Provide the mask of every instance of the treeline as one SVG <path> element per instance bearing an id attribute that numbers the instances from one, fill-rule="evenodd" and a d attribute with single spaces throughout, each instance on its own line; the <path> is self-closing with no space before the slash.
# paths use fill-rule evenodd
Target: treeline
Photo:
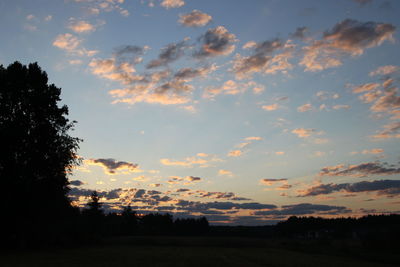
<path id="1" fill-rule="evenodd" d="M 71 207 L 65 211 L 64 216 L 53 218 L 51 216 L 46 216 L 47 221 L 42 224 L 35 224 L 35 227 L 31 227 L 19 228 L 18 235 L 13 231 L 3 237 L 3 245 L 10 247 L 18 247 L 22 248 L 26 247 L 51 246 L 65 246 L 96 243 L 100 242 L 105 238 L 119 236 L 146 235 L 199 235 L 206 234 L 209 229 L 209 225 L 208 221 L 205 217 L 193 218 L 182 218 L 174 219 L 172 215 L 168 214 L 152 213 L 144 215 L 138 214 L 128 206 L 123 209 L 121 213 L 112 212 L 108 213 L 104 212 L 100 198 L 96 192 L 93 192 L 86 208 Z"/>
<path id="2" fill-rule="evenodd" d="M 172 234 L 185 235 L 189 234 L 193 235 L 207 233 L 209 226 L 208 220 L 205 217 L 176 219 L 174 220 L 172 215 L 168 214 L 152 213 L 144 215 L 140 215 L 133 211 L 130 206 L 125 207 L 121 213 L 117 213 L 113 212 L 105 214 L 101 207 L 100 199 L 97 193 L 93 192 L 91 196 L 91 200 L 87 203 L 88 208 L 84 209 L 80 212 L 80 221 L 85 229 L 87 234 L 91 237 L 95 238 L 101 236 L 131 235 L 144 234 L 149 235 L 158 234 Z"/>
<path id="3" fill-rule="evenodd" d="M 351 217 L 343 218 L 300 217 L 292 216 L 285 221 L 279 222 L 276 226 L 276 234 L 283 237 L 305 238 L 312 239 L 346 238 L 372 240 L 392 240 L 400 238 L 400 215 L 391 214 L 389 215 L 369 215 L 358 218 Z"/>
<path id="4" fill-rule="evenodd" d="M 303 240 L 342 240 L 347 239 L 360 240 L 369 246 L 373 246 L 398 247 L 397 243 L 400 237 L 400 215 L 370 215 L 358 218 L 337 218 L 303 217 L 292 216 L 276 225 L 258 226 L 210 226 L 205 217 L 193 218 L 182 218 L 174 219 L 171 214 L 152 213 L 144 215 L 138 214 L 129 206 L 125 207 L 120 213 L 105 213 L 97 193 L 93 192 L 85 208 L 72 207 L 65 212 L 63 217 L 56 217 L 46 216 L 47 223 L 31 225 L 23 224 L 26 228 L 20 228 L 17 235 L 11 231 L 3 237 L 3 243 L 10 247 L 32 247 L 54 245 L 68 246 L 73 245 L 97 243 L 108 237 L 151 235 L 202 235 L 228 237 L 233 236 Z"/>

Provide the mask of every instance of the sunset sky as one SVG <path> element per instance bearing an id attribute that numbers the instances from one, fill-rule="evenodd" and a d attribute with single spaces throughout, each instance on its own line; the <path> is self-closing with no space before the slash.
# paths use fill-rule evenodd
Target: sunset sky
<path id="1" fill-rule="evenodd" d="M 128 204 L 140 213 L 168 212 L 177 217 L 205 216 L 214 224 L 225 223 L 251 225 L 273 224 L 290 216 L 358 216 L 370 213 L 400 213 L 400 34 L 400 1 L 372 0 L 251 0 L 15 0 L 0 2 L 0 64 L 7 66 L 15 61 L 25 64 L 36 62 L 48 73 L 49 81 L 62 89 L 62 103 L 69 106 L 69 119 L 78 121 L 71 135 L 84 139 L 78 152 L 83 162 L 70 176 L 71 188 L 70 195 L 77 205 L 83 206 L 92 190 L 99 191 L 106 210 L 117 211 Z"/>

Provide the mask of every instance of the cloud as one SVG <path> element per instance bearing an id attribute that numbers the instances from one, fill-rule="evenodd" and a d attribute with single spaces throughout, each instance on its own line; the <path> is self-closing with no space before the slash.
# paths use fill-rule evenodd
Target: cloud
<path id="1" fill-rule="evenodd" d="M 197 155 L 198 157 L 192 156 L 194 157 L 188 157 L 183 160 L 171 160 L 167 158 L 164 158 L 160 160 L 161 164 L 165 165 L 166 166 L 176 166 L 189 167 L 193 167 L 194 165 L 198 165 L 201 167 L 209 167 L 209 164 L 213 162 L 218 162 L 222 160 L 218 158 L 213 155 L 209 155 L 204 153 L 198 153 L 201 155 Z"/>
<path id="2" fill-rule="evenodd" d="M 158 58 L 149 62 L 146 67 L 149 69 L 163 66 L 167 66 L 168 64 L 173 62 L 177 60 L 183 56 L 185 48 L 187 48 L 185 41 L 180 41 L 182 42 L 168 44 L 167 46 L 162 49 L 160 54 L 159 54 Z"/>
<path id="3" fill-rule="evenodd" d="M 200 177 L 190 176 L 186 177 L 186 179 L 190 182 L 196 181 L 200 181 L 202 179 Z"/>
<path id="4" fill-rule="evenodd" d="M 176 192 L 185 192 L 192 191 L 190 189 L 180 188 L 181 189 L 177 189 Z"/>
<path id="5" fill-rule="evenodd" d="M 233 173 L 232 172 L 228 170 L 221 169 L 218 171 L 218 175 L 222 176 L 226 175 L 224 176 L 233 176 Z"/>
<path id="6" fill-rule="evenodd" d="M 297 129 L 295 129 L 291 131 L 292 133 L 297 135 L 300 138 L 306 138 L 311 136 L 312 135 L 317 133 L 315 129 L 295 128 Z"/>
<path id="7" fill-rule="evenodd" d="M 279 104 L 275 103 L 274 104 L 268 105 L 263 105 L 261 108 L 268 111 L 273 111 L 278 109 L 279 108 Z"/>
<path id="8" fill-rule="evenodd" d="M 364 150 L 360 153 L 365 154 L 379 154 L 384 153 L 384 150 L 382 149 L 375 148 L 377 149 Z"/>
<path id="9" fill-rule="evenodd" d="M 79 21 L 72 19 L 74 20 L 71 20 L 68 26 L 68 28 L 77 33 L 85 33 L 95 31 L 95 26 L 86 21 L 80 20 Z"/>
<path id="10" fill-rule="evenodd" d="M 83 61 L 78 59 L 74 60 L 68 60 L 68 63 L 72 65 L 78 65 L 83 64 Z"/>
<path id="11" fill-rule="evenodd" d="M 398 71 L 399 69 L 399 67 L 398 66 L 390 65 L 385 65 L 387 66 L 382 66 L 373 71 L 372 70 L 369 74 L 370 76 L 383 75 L 389 75 L 394 73 Z"/>
<path id="12" fill-rule="evenodd" d="M 197 58 L 216 57 L 214 56 L 227 55 L 232 53 L 236 46 L 232 43 L 237 42 L 235 34 L 229 33 L 226 28 L 222 26 L 217 27 L 212 29 L 207 30 L 207 32 L 198 39 L 201 41 L 201 49 L 195 52 L 194 56 Z"/>
<path id="13" fill-rule="evenodd" d="M 371 103 L 370 110 L 375 113 L 382 113 L 385 115 L 392 115 L 391 119 L 399 119 L 396 115 L 399 111 L 400 107 L 400 96 L 398 95 L 399 89 L 396 87 L 394 85 L 395 80 L 389 77 L 385 77 L 382 84 L 378 83 L 368 83 L 353 87 L 353 93 L 365 93 L 361 95 L 360 94 L 359 99 L 365 103 Z M 386 71 L 383 68 L 382 72 Z M 380 89 L 382 86 L 383 90 Z M 384 126 L 387 127 L 392 127 L 390 126 Z"/>
<path id="14" fill-rule="evenodd" d="M 198 10 L 193 10 L 193 11 L 187 14 L 180 15 L 179 23 L 187 27 L 199 27 L 204 26 L 209 23 L 212 19 L 213 18 L 209 15 Z"/>
<path id="15" fill-rule="evenodd" d="M 308 104 L 305 104 L 301 106 L 300 105 L 297 109 L 298 112 L 304 112 L 312 110 L 313 107 L 312 106 L 310 103 L 306 103 Z"/>
<path id="16" fill-rule="evenodd" d="M 57 36 L 53 43 L 53 46 L 57 47 L 60 49 L 67 51 L 68 53 L 75 54 L 81 56 L 88 56 L 90 57 L 96 54 L 99 51 L 93 50 L 88 50 L 82 47 L 81 46 L 82 40 L 79 39 L 75 36 L 69 33 L 65 33 L 67 34 L 61 34 Z"/>
<path id="17" fill-rule="evenodd" d="M 36 17 L 32 14 L 30 14 L 26 16 L 26 20 L 29 20 L 27 21 L 35 19 Z"/>
<path id="18" fill-rule="evenodd" d="M 304 40 L 306 39 L 306 35 L 309 30 L 307 27 L 298 27 L 294 33 L 290 34 L 291 37 L 297 39 Z"/>
<path id="19" fill-rule="evenodd" d="M 331 98 L 332 99 L 336 99 L 340 97 L 340 95 L 336 93 L 332 92 L 320 91 L 316 93 L 316 97 L 320 100 L 323 101 L 321 100 L 326 100 Z"/>
<path id="20" fill-rule="evenodd" d="M 289 42 L 285 43 L 278 39 L 270 40 L 259 43 L 252 42 L 245 45 L 245 48 L 249 48 L 253 49 L 251 56 L 246 56 L 236 55 L 236 56 L 233 62 L 233 66 L 232 70 L 235 74 L 237 79 L 250 78 L 253 73 L 260 72 L 266 74 L 274 74 L 278 72 L 286 73 L 293 66 L 288 61 L 293 55 L 294 45 Z M 282 50 L 283 52 L 273 55 L 277 50 Z"/>
<path id="21" fill-rule="evenodd" d="M 191 93 L 194 89 L 193 85 L 187 84 L 187 80 L 181 78 L 175 77 L 172 72 L 168 69 L 160 71 L 155 71 L 150 73 L 138 74 L 135 67 L 142 62 L 142 55 L 149 48 L 146 46 L 142 47 L 132 46 L 125 46 L 117 49 L 112 58 L 106 59 L 94 59 L 89 63 L 92 73 L 106 79 L 120 83 L 124 87 L 121 89 L 115 89 L 108 92 L 114 99 L 113 104 L 120 103 L 133 104 L 141 102 L 169 105 L 184 104 L 190 101 L 190 97 Z M 166 56 L 161 56 L 165 63 L 173 58 Z M 198 70 L 200 74 L 213 70 L 203 69 Z"/>
<path id="22" fill-rule="evenodd" d="M 245 203 L 223 202 L 198 202 L 181 200 L 176 203 L 177 206 L 180 206 L 191 212 L 200 212 L 205 210 L 214 209 L 221 210 L 242 209 L 249 210 L 270 209 L 274 209 L 278 206 L 270 204 L 263 204 L 255 202 Z"/>
<path id="23" fill-rule="evenodd" d="M 190 167 L 195 164 L 204 164 L 208 161 L 200 159 L 187 159 L 184 161 L 176 161 L 165 158 L 164 158 L 160 160 L 161 164 L 168 166 L 181 166 Z"/>
<path id="24" fill-rule="evenodd" d="M 374 90 L 380 87 L 380 84 L 378 83 L 365 83 L 367 84 L 358 85 L 360 86 L 353 87 L 352 92 L 354 93 L 358 93 L 370 91 Z"/>
<path id="25" fill-rule="evenodd" d="M 378 133 L 372 136 L 372 138 L 377 139 L 383 139 L 396 138 L 400 138 L 400 122 L 394 122 L 392 123 L 391 123 L 384 125 L 384 130 L 379 131 Z"/>
<path id="26" fill-rule="evenodd" d="M 138 164 L 122 161 L 116 161 L 115 159 L 109 158 L 105 159 L 101 158 L 97 159 L 94 159 L 84 160 L 84 163 L 90 165 L 96 165 L 100 166 L 104 169 L 106 174 L 111 174 L 109 175 L 117 174 L 117 172 L 125 170 L 126 172 L 130 173 L 139 171 L 138 166 Z"/>
<path id="27" fill-rule="evenodd" d="M 199 194 L 194 196 L 196 196 L 196 197 L 214 199 L 224 199 L 238 201 L 245 201 L 252 200 L 247 198 L 242 197 L 238 197 L 235 193 L 231 192 L 210 192 L 201 190 L 197 190 L 195 193 Z"/>
<path id="28" fill-rule="evenodd" d="M 182 0 L 162 0 L 161 5 L 162 6 L 167 9 L 173 8 L 177 8 L 181 7 L 185 5 L 185 2 Z"/>
<path id="29" fill-rule="evenodd" d="M 63 49 L 69 51 L 74 51 L 79 46 L 82 41 L 80 40 L 76 37 L 71 34 L 67 33 L 66 34 L 62 34 L 58 35 L 53 43 L 53 45 L 61 49 Z"/>
<path id="30" fill-rule="evenodd" d="M 373 104 L 369 109 L 373 112 L 389 112 L 393 110 L 398 109 L 400 108 L 400 96 L 397 95 L 398 91 L 398 88 L 394 87 L 390 87 L 392 88 L 388 88 L 384 91 L 376 98 L 374 103 Z"/>
<path id="31" fill-rule="evenodd" d="M 309 215 L 313 214 L 328 215 L 336 215 L 344 213 L 350 212 L 350 210 L 343 206 L 336 206 L 316 204 L 304 203 L 300 203 L 302 204 L 284 205 L 279 209 L 275 209 L 266 211 L 255 211 L 254 214 L 257 215 L 282 215 L 286 216 L 291 215 Z"/>
<path id="32" fill-rule="evenodd" d="M 73 0 L 77 3 L 84 5 L 84 9 L 86 10 L 88 14 L 93 15 L 98 15 L 102 12 L 111 12 L 116 10 L 117 11 L 123 16 L 129 16 L 129 11 L 121 7 L 121 4 L 123 4 L 125 0 L 95 0 L 97 1 L 89 0 Z"/>
<path id="33" fill-rule="evenodd" d="M 391 175 L 400 174 L 400 169 L 393 166 L 391 166 L 386 163 L 382 163 L 378 161 L 379 162 L 371 162 L 363 163 L 352 165 L 347 165 L 341 164 L 334 166 L 328 166 L 321 169 L 319 176 L 345 176 L 360 177 L 364 177 L 378 175 Z"/>
<path id="34" fill-rule="evenodd" d="M 309 188 L 301 193 L 298 197 L 305 197 L 322 195 L 334 193 L 339 191 L 348 193 L 369 192 L 375 192 L 379 195 L 384 195 L 389 197 L 400 196 L 400 180 L 376 180 L 374 181 L 365 181 L 354 183 L 348 183 L 336 184 L 332 183 L 328 184 L 323 184 Z"/>
<path id="35" fill-rule="evenodd" d="M 240 150 L 233 150 L 229 152 L 228 155 L 230 157 L 237 157 L 241 156 L 243 152 Z"/>
<path id="36" fill-rule="evenodd" d="M 244 49 L 252 49 L 257 47 L 257 43 L 254 41 L 249 41 L 245 43 L 242 47 Z"/>
<path id="37" fill-rule="evenodd" d="M 279 179 L 262 179 L 260 180 L 260 184 L 269 186 L 273 185 L 277 183 L 287 183 L 288 180 L 286 178 L 283 178 Z"/>
<path id="38" fill-rule="evenodd" d="M 338 23 L 329 31 L 324 32 L 322 40 L 314 40 L 311 45 L 304 47 L 303 46 L 304 56 L 299 64 L 305 66 L 305 71 L 320 71 L 329 68 L 338 66 L 342 64 L 341 60 L 345 55 L 356 56 L 362 55 L 365 49 L 378 46 L 387 40 L 393 40 L 393 35 L 395 31 L 395 26 L 388 24 L 372 22 L 362 22 L 355 20 L 347 19 Z"/>
<path id="39" fill-rule="evenodd" d="M 350 107 L 350 105 L 334 105 L 332 108 L 336 110 L 345 109 L 349 109 Z"/>
<path id="40" fill-rule="evenodd" d="M 263 139 L 262 137 L 254 136 L 249 136 L 251 137 L 246 137 L 245 140 L 248 141 L 259 141 Z"/>
<path id="41" fill-rule="evenodd" d="M 73 186 L 80 186 L 84 184 L 82 181 L 78 180 L 71 180 L 73 181 L 69 181 L 69 184 Z"/>
<path id="42" fill-rule="evenodd" d="M 258 94 L 262 93 L 265 89 L 265 87 L 264 86 L 253 81 L 243 82 L 238 82 L 231 80 L 227 80 L 229 81 L 224 82 L 224 84 L 218 87 L 206 87 L 203 96 L 204 98 L 208 98 L 212 99 L 217 95 L 223 94 L 226 95 L 234 95 L 238 94 L 243 93 L 250 89 L 252 90 L 254 94 Z"/>
<path id="43" fill-rule="evenodd" d="M 254 87 L 253 89 L 261 86 L 253 82 L 243 83 L 239 83 L 232 80 L 227 80 L 229 81 L 224 82 L 222 86 L 218 87 L 207 87 L 203 95 L 204 98 L 209 98 L 211 99 L 218 95 L 222 94 L 227 95 L 236 95 L 245 92 L 250 87 Z"/>
<path id="44" fill-rule="evenodd" d="M 173 185 L 174 184 L 181 184 L 181 183 L 185 185 L 191 184 L 193 182 L 199 182 L 203 179 L 199 178 L 201 177 L 191 176 L 182 177 L 178 176 L 170 176 L 168 181 L 166 182 Z"/>
<path id="45" fill-rule="evenodd" d="M 204 77 L 217 69 L 218 68 L 214 65 L 210 65 L 212 66 L 196 68 L 187 67 L 179 69 L 174 75 L 175 78 L 181 80 L 189 81 L 197 77 Z"/>

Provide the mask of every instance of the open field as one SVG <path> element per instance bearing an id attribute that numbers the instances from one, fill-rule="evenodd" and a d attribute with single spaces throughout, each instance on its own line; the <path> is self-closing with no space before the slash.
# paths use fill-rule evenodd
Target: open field
<path id="1" fill-rule="evenodd" d="M 131 266 L 261 266 L 322 266 L 326 267 L 333 266 L 348 267 L 361 266 L 365 267 L 374 266 L 398 266 L 393 263 L 393 259 L 385 262 L 392 262 L 392 264 L 361 257 L 354 257 L 349 254 L 337 253 L 317 253 L 310 251 L 287 249 L 269 244 L 265 240 L 259 239 L 208 237 L 138 237 L 111 241 L 95 246 L 65 249 L 56 249 L 36 251 L 15 252 L 1 253 L 1 266 L 8 267 L 36 266 L 45 267 L 102 266 L 126 267 Z"/>

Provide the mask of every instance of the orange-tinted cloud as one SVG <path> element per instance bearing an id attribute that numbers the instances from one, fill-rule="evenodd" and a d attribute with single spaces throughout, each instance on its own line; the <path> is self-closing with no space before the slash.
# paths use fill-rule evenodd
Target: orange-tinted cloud
<path id="1" fill-rule="evenodd" d="M 187 27 L 199 27 L 204 26 L 209 23 L 212 19 L 213 18 L 209 15 L 198 10 L 193 10 L 193 11 L 187 14 L 180 15 L 180 17 L 179 22 L 183 25 Z"/>

